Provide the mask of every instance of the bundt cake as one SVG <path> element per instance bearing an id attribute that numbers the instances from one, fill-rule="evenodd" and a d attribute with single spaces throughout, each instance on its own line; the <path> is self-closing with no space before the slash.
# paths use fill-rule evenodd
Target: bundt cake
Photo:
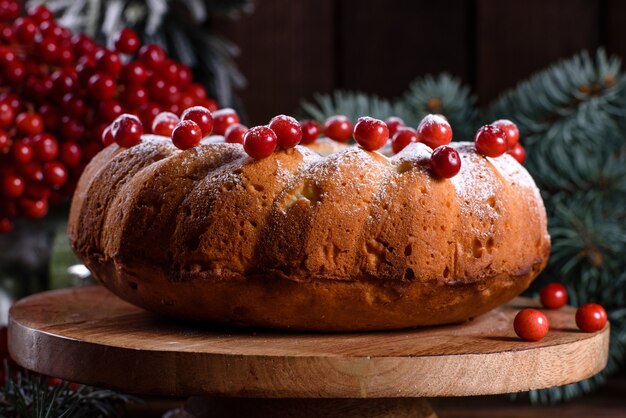
<path id="1" fill-rule="evenodd" d="M 416 142 L 390 157 L 358 147 L 320 142 L 315 146 L 323 155 L 304 146 L 274 152 L 269 158 L 251 159 L 239 144 L 223 143 L 220 136 L 204 139 L 198 146 L 181 151 L 168 138 L 144 134 L 140 144 L 130 148 L 109 145 L 94 158 L 83 173 L 73 199 L 68 231 L 73 248 L 100 282 L 123 299 L 148 310 L 175 317 L 232 324 L 302 330 L 345 331 L 394 329 L 465 321 L 506 302 L 525 290 L 547 263 L 550 247 L 545 210 L 538 190 L 526 170 L 508 154 L 493 159 L 477 153 L 473 143 L 451 142 L 462 158 L 461 172 L 449 179 L 439 179 L 428 171 L 431 148 Z"/>

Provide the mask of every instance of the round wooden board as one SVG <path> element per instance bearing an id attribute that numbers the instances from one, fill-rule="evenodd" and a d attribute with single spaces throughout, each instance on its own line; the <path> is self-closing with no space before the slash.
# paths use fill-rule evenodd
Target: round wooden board
<path id="1" fill-rule="evenodd" d="M 165 319 L 124 302 L 101 287 L 93 286 L 37 294 L 16 303 L 10 313 L 9 338 L 11 355 L 21 365 L 31 370 L 77 382 L 142 394 L 193 395 L 216 395 L 234 397 L 283 398 L 371 398 L 456 396 L 507 393 L 570 383 L 589 377 L 603 369 L 607 361 L 609 338 L 609 326 L 597 333 L 582 333 L 575 328 L 574 307 L 546 312 L 552 329 L 543 341 L 534 343 L 520 341 L 514 334 L 512 324 L 514 316 L 521 307 L 536 306 L 532 300 L 521 298 L 465 324 L 399 331 L 345 334 L 313 334 L 220 328 Z"/>

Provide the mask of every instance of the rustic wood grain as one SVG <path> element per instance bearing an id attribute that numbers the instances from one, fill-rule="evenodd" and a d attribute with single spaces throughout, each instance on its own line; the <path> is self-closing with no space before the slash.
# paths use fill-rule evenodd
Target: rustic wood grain
<path id="1" fill-rule="evenodd" d="M 240 93 L 251 124 L 267 124 L 272 116 L 282 113 L 292 114 L 303 98 L 310 98 L 315 91 L 326 92 L 333 89 L 335 70 L 333 42 L 335 33 L 334 18 L 334 0 L 298 1 L 284 0 L 256 1 L 254 13 L 234 21 L 216 21 L 216 30 L 238 44 L 241 51 L 240 57 L 236 60 L 247 80 L 249 86 Z"/>
<path id="2" fill-rule="evenodd" d="M 522 2 L 511 0 L 476 0 L 476 77 L 475 88 L 482 103 L 487 103 L 504 90 L 513 87 L 519 81 L 561 59 L 566 58 L 584 49 L 592 51 L 599 46 L 600 2 L 584 0 L 529 0 Z"/>
<path id="3" fill-rule="evenodd" d="M 10 351 L 17 362 L 28 369 L 74 381 L 136 393 L 178 395 L 215 395 L 240 397 L 297 398 L 365 398 L 453 396 L 504 393 L 565 384 L 583 379 L 600 371 L 606 365 L 609 337 L 609 326 L 599 333 L 589 334 L 576 331 L 573 307 L 546 312 L 553 329 L 543 341 L 534 343 L 519 341 L 512 331 L 512 320 L 517 310 L 534 302 L 522 298 L 471 321 L 460 325 L 390 332 L 342 334 L 314 334 L 224 329 L 163 319 L 120 300 L 101 287 L 85 287 L 44 293 L 26 298 L 13 306 L 9 325 Z"/>
<path id="4" fill-rule="evenodd" d="M 601 16 L 607 22 L 601 26 L 603 30 L 600 34 L 606 39 L 602 39 L 605 44 L 609 53 L 616 54 L 626 59 L 626 3 L 622 0 L 606 0 L 606 9 L 600 9 L 604 12 Z"/>
<path id="5" fill-rule="evenodd" d="M 422 1 L 344 0 L 338 2 L 338 24 L 337 28 L 338 68 L 337 87 L 360 90 L 388 97 L 397 96 L 407 90 L 409 83 L 417 77 L 430 73 L 437 74 L 444 71 L 450 72 L 468 81 L 470 76 L 470 2 L 454 0 Z"/>

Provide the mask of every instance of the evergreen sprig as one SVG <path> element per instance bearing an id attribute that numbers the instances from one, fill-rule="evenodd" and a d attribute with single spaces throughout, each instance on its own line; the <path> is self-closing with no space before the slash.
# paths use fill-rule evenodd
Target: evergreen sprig
<path id="1" fill-rule="evenodd" d="M 408 126 L 416 127 L 424 116 L 430 113 L 442 114 L 448 118 L 454 128 L 455 138 L 467 140 L 475 126 L 478 114 L 475 106 L 476 98 L 472 96 L 469 88 L 463 85 L 459 79 L 445 73 L 435 77 L 430 75 L 416 79 L 402 96 L 395 100 L 388 100 L 375 95 L 370 95 L 363 93 L 339 90 L 329 94 L 315 94 L 313 102 L 306 101 L 302 102 L 299 113 L 304 117 L 311 118 L 321 123 L 331 115 L 344 115 L 354 122 L 360 117 L 366 115 L 381 119 L 385 119 L 391 116 L 397 116 L 403 119 Z"/>
<path id="2" fill-rule="evenodd" d="M 547 281 L 562 281 L 568 289 L 571 303 L 576 306 L 588 302 L 600 302 L 607 310 L 611 324 L 610 356 L 607 367 L 599 374 L 585 381 L 560 387 L 529 392 L 530 401 L 548 403 L 570 398 L 592 390 L 624 362 L 626 355 L 626 168 L 626 79 L 621 71 L 619 58 L 607 56 L 603 50 L 599 50 L 594 58 L 584 52 L 538 73 L 504 94 L 489 107 L 487 121 L 503 117 L 516 120 L 528 155 L 527 168 L 541 189 L 548 212 L 550 234 L 552 238 L 552 252 L 548 266 L 535 285 L 534 290 Z"/>
<path id="3" fill-rule="evenodd" d="M 446 116 L 453 127 L 455 140 L 468 140 L 472 138 L 476 128 L 478 112 L 476 106 L 476 98 L 472 95 L 469 87 L 463 84 L 460 79 L 445 73 L 436 76 L 428 75 L 418 78 L 411 83 L 408 90 L 399 101 L 413 117 L 413 125 L 417 125 L 422 118 L 428 114 L 442 114 Z"/>
<path id="4" fill-rule="evenodd" d="M 48 377 L 27 371 L 20 371 L 13 373 L 5 362 L 5 376 L 4 386 L 0 388 L 0 417 L 39 418 L 85 418 L 116 417 L 120 416 L 120 408 L 125 404 L 136 399 L 130 396 L 107 390 L 83 386 L 76 387 L 67 382 L 60 382 L 54 385 L 50 385 Z"/>

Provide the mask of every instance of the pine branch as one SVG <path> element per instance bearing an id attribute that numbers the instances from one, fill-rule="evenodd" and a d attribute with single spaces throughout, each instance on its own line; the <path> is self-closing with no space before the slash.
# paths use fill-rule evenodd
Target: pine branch
<path id="1" fill-rule="evenodd" d="M 20 371 L 14 374 L 5 361 L 5 378 L 4 385 L 0 387 L 0 416 L 5 417 L 36 418 L 81 418 L 114 417 L 120 416 L 120 407 L 127 403 L 138 399 L 111 391 L 82 386 L 76 387 L 67 382 L 61 382 L 51 385 L 48 377 L 26 371 Z"/>
<path id="2" fill-rule="evenodd" d="M 404 108 L 392 104 L 389 100 L 373 95 L 369 95 L 362 93 L 339 90 L 330 94 L 316 94 L 314 97 L 314 102 L 302 102 L 299 112 L 303 118 L 310 118 L 319 122 L 323 123 L 325 119 L 333 115 L 346 115 L 350 120 L 355 121 L 360 117 L 366 115 L 381 119 L 385 119 L 391 116 L 398 116 L 404 118 L 406 123 L 411 123 L 411 117 Z"/>
<path id="3" fill-rule="evenodd" d="M 388 100 L 375 95 L 339 90 L 329 94 L 315 94 L 313 102 L 302 102 L 299 112 L 300 116 L 313 119 L 321 123 L 327 118 L 333 115 L 344 115 L 353 121 L 364 115 L 375 117 L 383 120 L 391 116 L 397 116 L 403 119 L 407 126 L 416 127 L 424 116 L 430 113 L 439 113 L 447 117 L 452 124 L 456 139 L 466 139 L 471 135 L 471 131 L 476 127 L 477 111 L 475 107 L 475 98 L 471 95 L 468 87 L 461 84 L 460 80 L 445 74 L 435 77 L 428 75 L 412 82 L 408 91 L 400 98 L 396 100 Z"/>
<path id="4" fill-rule="evenodd" d="M 532 402 L 554 403 L 589 392 L 595 388 L 622 365 L 626 359 L 626 206 L 626 80 L 620 70 L 620 59 L 607 57 L 603 50 L 599 50 L 594 59 L 584 52 L 538 73 L 503 95 L 487 110 L 488 120 L 504 117 L 514 120 L 518 125 L 528 157 L 527 167 L 542 191 L 548 214 L 549 231 L 552 238 L 552 252 L 548 266 L 532 287 L 535 291 L 546 282 L 561 281 L 568 287 L 570 303 L 576 306 L 590 302 L 600 303 L 606 308 L 611 322 L 611 338 L 608 365 L 600 374 L 579 383 L 544 390 L 532 391 L 527 395 Z"/>
<path id="5" fill-rule="evenodd" d="M 446 73 L 435 76 L 427 75 L 413 81 L 410 85 L 408 90 L 403 96 L 400 101 L 414 117 L 414 126 L 425 116 L 431 113 L 442 114 L 446 116 L 453 127 L 455 140 L 467 140 L 472 138 L 477 127 L 477 119 L 476 98 L 472 95 L 469 87 L 462 84 L 461 80 Z"/>

